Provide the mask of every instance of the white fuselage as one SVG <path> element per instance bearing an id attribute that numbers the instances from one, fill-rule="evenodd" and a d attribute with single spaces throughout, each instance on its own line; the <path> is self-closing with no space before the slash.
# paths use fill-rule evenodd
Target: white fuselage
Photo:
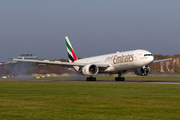
<path id="1" fill-rule="evenodd" d="M 112 72 L 122 71 L 124 70 L 138 68 L 149 65 L 150 64 L 153 62 L 154 58 L 151 52 L 145 50 L 141 50 L 141 49 L 139 50 L 135 50 L 123 52 L 118 52 L 110 54 L 103 55 L 99 56 L 91 57 L 78 60 L 77 60 L 73 63 L 81 63 L 98 64 L 107 64 L 109 67 L 106 69 L 98 71 L 101 72 Z"/>

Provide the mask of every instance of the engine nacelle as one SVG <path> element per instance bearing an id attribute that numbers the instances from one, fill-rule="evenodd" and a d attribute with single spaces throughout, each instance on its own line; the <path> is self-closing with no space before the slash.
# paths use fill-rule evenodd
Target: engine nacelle
<path id="1" fill-rule="evenodd" d="M 134 73 L 137 75 L 142 76 L 147 76 L 150 71 L 150 67 L 148 66 L 143 66 L 142 68 L 138 68 L 134 69 Z"/>
<path id="2" fill-rule="evenodd" d="M 85 66 L 82 68 L 82 73 L 87 76 L 92 76 L 96 75 L 99 71 L 99 69 L 96 65 L 92 64 L 89 64 Z"/>

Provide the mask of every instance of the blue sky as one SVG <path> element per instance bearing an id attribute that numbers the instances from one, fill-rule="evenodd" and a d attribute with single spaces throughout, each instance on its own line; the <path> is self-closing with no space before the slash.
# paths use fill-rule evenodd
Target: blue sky
<path id="1" fill-rule="evenodd" d="M 19 55 L 23 53 L 31 53 L 37 56 L 41 59 L 50 59 L 50 60 L 63 58 L 67 59 L 67 54 L 64 37 L 68 36 L 77 56 L 80 57 L 86 57 L 103 54 L 136 49 L 144 49 L 148 50 L 154 54 L 160 54 L 167 55 L 180 54 L 180 6 L 180 0 L 152 0 L 148 1 L 142 0 L 115 0 L 111 1 L 107 0 L 93 0 L 89 1 L 79 0 L 74 1 L 70 0 L 31 0 L 27 1 L 23 0 L 0 0 L 0 62 L 8 61 L 7 58 L 17 57 Z"/>

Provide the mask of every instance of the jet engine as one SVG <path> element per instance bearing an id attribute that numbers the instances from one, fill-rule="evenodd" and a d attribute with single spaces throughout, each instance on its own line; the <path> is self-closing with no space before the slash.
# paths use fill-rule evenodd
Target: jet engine
<path id="1" fill-rule="evenodd" d="M 82 68 L 82 73 L 87 76 L 92 76 L 96 75 L 99 71 L 99 69 L 96 65 L 92 64 L 89 64 L 85 66 Z"/>
<path id="2" fill-rule="evenodd" d="M 143 66 L 142 68 L 138 68 L 134 69 L 134 73 L 137 75 L 142 76 L 147 76 L 147 75 L 150 71 L 150 67 L 148 66 Z"/>

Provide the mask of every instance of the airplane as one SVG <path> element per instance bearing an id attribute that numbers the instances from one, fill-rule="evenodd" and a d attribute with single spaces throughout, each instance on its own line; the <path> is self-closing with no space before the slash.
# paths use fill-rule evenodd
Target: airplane
<path id="1" fill-rule="evenodd" d="M 68 67 L 72 70 L 79 74 L 87 76 L 86 80 L 89 81 L 96 81 L 95 75 L 102 73 L 114 74 L 118 74 L 118 77 L 115 77 L 115 81 L 124 81 L 125 79 L 126 78 L 120 76 L 124 73 L 129 69 L 134 69 L 134 73 L 137 75 L 142 76 L 147 76 L 150 71 L 150 67 L 149 66 L 153 63 L 168 61 L 172 60 L 172 58 L 159 60 L 154 61 L 154 57 L 152 53 L 146 50 L 140 49 L 122 52 L 117 52 L 115 53 L 102 55 L 98 56 L 90 57 L 82 59 L 78 59 L 70 42 L 68 37 L 66 35 L 65 39 L 69 62 L 54 61 L 46 60 L 38 60 L 26 59 L 22 59 L 12 58 L 12 60 L 24 62 L 32 62 L 40 64 L 44 64 L 57 65 Z"/>

